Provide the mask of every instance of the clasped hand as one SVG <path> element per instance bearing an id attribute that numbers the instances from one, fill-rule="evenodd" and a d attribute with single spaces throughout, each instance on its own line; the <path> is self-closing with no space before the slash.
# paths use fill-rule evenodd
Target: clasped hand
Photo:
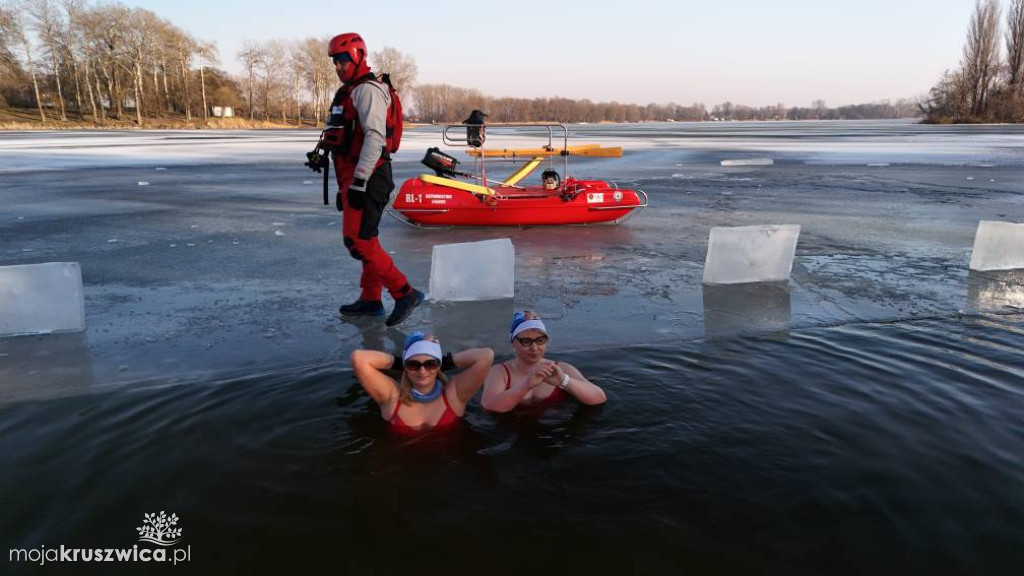
<path id="1" fill-rule="evenodd" d="M 526 387 L 528 390 L 536 387 L 543 383 L 547 383 L 553 386 L 557 386 L 560 383 L 564 373 L 558 365 L 552 361 L 543 361 L 533 368 L 526 378 Z"/>

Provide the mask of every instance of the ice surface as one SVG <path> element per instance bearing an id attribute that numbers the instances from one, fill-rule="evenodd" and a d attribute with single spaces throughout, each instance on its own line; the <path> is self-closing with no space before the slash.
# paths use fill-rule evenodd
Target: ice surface
<path id="1" fill-rule="evenodd" d="M 800 225 L 764 225 L 725 228 L 717 227 L 711 229 L 703 278 L 703 284 L 734 284 L 752 282 L 784 281 L 789 279 L 800 229 Z"/>
<path id="2" fill-rule="evenodd" d="M 720 161 L 721 166 L 769 166 L 775 164 L 772 158 L 748 158 L 746 159 L 729 159 Z"/>
<path id="3" fill-rule="evenodd" d="M 1024 224 L 995 221 L 981 221 L 977 229 L 969 269 L 978 271 L 995 270 L 1007 270 L 1024 268 Z"/>
<path id="4" fill-rule="evenodd" d="M 52 262 L 40 264 L 20 265 L 0 267 L 0 335 L 29 334 L 85 330 L 84 297 L 80 266 L 77 262 Z"/>
<path id="5" fill-rule="evenodd" d="M 431 299 L 435 301 L 470 301 L 505 299 L 514 297 L 514 279 L 515 257 L 514 248 L 509 237 L 478 242 L 434 245 L 429 287 Z"/>
<path id="6" fill-rule="evenodd" d="M 508 346 L 500 337 L 511 309 L 535 308 L 558 334 L 559 351 L 743 332 L 785 330 L 786 302 L 790 302 L 790 330 L 852 322 L 942 316 L 960 309 L 1020 307 L 1021 282 L 986 283 L 968 294 L 966 265 L 980 220 L 1018 221 L 1024 177 L 1024 126 L 946 126 L 873 122 L 656 123 L 574 127 L 570 144 L 593 143 L 624 147 L 626 159 L 572 158 L 569 176 L 612 180 L 650 192 L 657 205 L 621 226 L 420 230 L 382 219 L 381 240 L 412 284 L 428 292 L 433 245 L 511 238 L 515 251 L 515 299 L 440 304 L 412 316 L 402 330 L 432 330 L 446 324 L 445 347 Z M 269 365 L 344 360 L 353 349 L 368 346 L 378 332 L 391 342 L 383 323 L 346 322 L 329 312 L 358 294 L 358 265 L 341 246 L 337 211 L 320 203 L 319 177 L 301 165 L 319 131 L 133 131 L 5 131 L 0 138 L 0 266 L 57 261 L 80 261 L 88 306 L 88 344 L 98 384 L 148 380 L 202 381 L 208 371 L 257 370 Z M 767 224 L 800 224 L 801 259 L 794 262 L 790 300 L 724 298 L 731 291 L 701 289 L 710 228 Z M 395 184 L 421 173 L 423 149 L 441 144 L 437 127 L 408 127 L 394 165 Z M 776 167 L 720 167 L 721 159 L 774 158 Z M 0 338 L 0 369 L 23 350 L 10 350 L 17 338 Z M 25 337 L 48 349 L 53 335 Z M 504 175 L 504 167 L 488 162 L 488 175 Z M 283 237 L 275 236 L 273 222 L 287 222 Z M 536 137 L 509 146 L 537 146 Z M 490 131 L 488 144 L 505 147 Z M 891 163 L 887 168 L 866 167 L 867 163 Z M 472 164 L 460 149 L 449 152 Z"/>
<path id="7" fill-rule="evenodd" d="M 1009 158 L 1018 154 L 1018 136 L 998 131 L 972 131 L 967 139 L 960 130 L 901 121 L 842 122 L 714 123 L 654 123 L 632 126 L 572 126 L 573 141 L 621 146 L 625 144 L 627 152 L 666 148 L 695 151 L 716 150 L 729 154 L 778 154 L 810 156 L 809 164 L 916 162 L 934 163 L 936 159 L 952 164 L 982 166 L 992 163 L 978 160 L 979 150 Z M 279 162 L 303 157 L 316 141 L 318 132 L 307 130 L 253 131 L 212 130 L 197 131 L 155 130 L 136 130 L 120 132 L 10 131 L 0 141 L 0 174 L 42 170 L 69 170 L 84 167 L 140 166 L 155 169 L 178 165 Z M 439 135 L 435 127 L 407 128 L 397 160 L 419 160 L 424 148 L 438 145 Z M 488 144 L 492 147 L 536 146 L 536 136 L 518 135 L 507 137 L 488 132 Z"/>

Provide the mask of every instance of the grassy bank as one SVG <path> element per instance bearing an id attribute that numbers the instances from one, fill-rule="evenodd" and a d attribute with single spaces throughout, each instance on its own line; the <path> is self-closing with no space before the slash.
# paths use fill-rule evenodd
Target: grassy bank
<path id="1" fill-rule="evenodd" d="M 136 123 L 134 114 L 126 114 L 119 118 L 94 118 L 90 113 L 81 118 L 75 113 L 68 113 L 66 120 L 61 120 L 48 113 L 46 122 L 42 122 L 37 109 L 27 108 L 0 108 L 0 130 L 57 130 L 110 129 L 178 129 L 182 130 L 197 129 L 287 129 L 312 128 L 316 126 L 312 120 L 303 120 L 300 127 L 294 122 L 286 123 L 236 117 L 232 118 L 209 118 L 206 122 L 200 117 L 189 120 L 183 115 L 168 114 L 157 116 L 144 116 L 142 126 Z"/>

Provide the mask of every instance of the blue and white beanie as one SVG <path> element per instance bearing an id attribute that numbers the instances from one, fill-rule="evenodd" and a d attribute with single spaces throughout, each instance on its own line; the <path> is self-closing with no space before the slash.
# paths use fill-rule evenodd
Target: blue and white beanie
<path id="1" fill-rule="evenodd" d="M 406 338 L 403 355 L 403 361 L 418 355 L 426 355 L 440 361 L 442 360 L 442 350 L 440 345 L 437 341 L 426 340 L 422 332 L 417 331 L 412 333 Z"/>
<path id="2" fill-rule="evenodd" d="M 520 333 L 527 330 L 534 329 L 541 331 L 546 335 L 547 331 L 545 325 L 539 318 L 527 319 L 524 312 L 518 312 L 514 314 L 510 327 L 510 342 Z"/>

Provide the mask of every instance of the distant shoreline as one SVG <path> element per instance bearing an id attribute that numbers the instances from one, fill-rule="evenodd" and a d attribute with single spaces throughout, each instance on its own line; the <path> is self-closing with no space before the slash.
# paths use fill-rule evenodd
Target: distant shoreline
<path id="1" fill-rule="evenodd" d="M 40 121 L 37 109 L 15 108 L 0 108 L 0 131 L 39 130 L 250 130 L 284 130 L 319 129 L 320 125 L 309 119 L 303 119 L 301 123 L 255 119 L 251 120 L 243 117 L 221 118 L 210 118 L 204 121 L 201 117 L 188 120 L 184 117 L 164 116 L 144 118 L 144 124 L 140 127 L 132 117 L 126 116 L 121 119 L 106 119 L 98 121 L 68 117 L 67 121 L 48 118 L 46 123 Z M 722 120 L 716 121 L 708 120 L 696 121 L 680 120 L 624 122 L 604 121 L 585 123 L 578 123 L 551 121 L 549 123 L 593 125 L 667 123 L 690 124 L 704 122 L 716 122 L 724 124 L 735 122 L 792 122 L 845 121 L 841 119 L 836 120 L 783 119 L 781 120 Z M 429 126 L 434 124 L 405 121 L 407 127 Z M 545 124 L 541 120 L 530 123 Z"/>

